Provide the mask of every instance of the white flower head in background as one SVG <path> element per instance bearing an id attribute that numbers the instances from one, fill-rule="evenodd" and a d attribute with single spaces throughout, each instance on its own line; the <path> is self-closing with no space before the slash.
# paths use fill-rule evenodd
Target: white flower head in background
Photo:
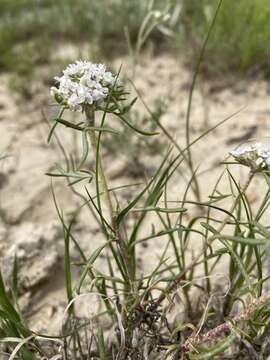
<path id="1" fill-rule="evenodd" d="M 230 152 L 230 153 L 234 158 L 239 163 L 249 167 L 254 171 L 269 170 L 270 170 L 270 151 L 268 147 L 264 144 L 260 143 L 254 143 L 256 144 L 247 145 L 240 147 L 239 148 L 235 150 Z"/>
<path id="2" fill-rule="evenodd" d="M 54 96 L 57 102 L 68 107 L 71 111 L 83 111 L 83 106 L 87 105 L 100 106 L 104 101 L 113 87 L 116 81 L 116 77 L 110 72 L 106 70 L 106 66 L 102 64 L 97 64 L 86 61 L 76 61 L 75 63 L 68 65 L 66 69 L 63 70 L 63 75 L 59 77 L 54 77 L 59 86 L 51 86 L 51 95 Z"/>

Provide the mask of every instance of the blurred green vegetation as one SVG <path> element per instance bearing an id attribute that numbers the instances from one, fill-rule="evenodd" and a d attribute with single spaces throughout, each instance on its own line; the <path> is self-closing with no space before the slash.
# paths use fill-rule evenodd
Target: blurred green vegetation
<path id="1" fill-rule="evenodd" d="M 12 70 L 25 65 L 24 62 L 28 63 L 29 59 L 36 63 L 43 63 L 48 61 L 49 55 L 54 48 L 62 42 L 66 41 L 73 42 L 78 45 L 83 42 L 88 42 L 99 44 L 100 49 L 105 51 L 107 46 L 112 47 L 118 47 L 119 41 L 125 46 L 124 26 L 128 26 L 131 37 L 134 37 L 143 19 L 146 9 L 146 2 L 134 0 L 124 0 L 111 2 L 107 0 L 78 0 L 74 2 L 73 0 L 0 0 L 0 68 L 5 69 Z M 20 47 L 20 54 L 18 54 L 18 45 L 23 43 L 26 47 L 27 51 L 25 52 L 23 47 Z M 18 60 L 18 55 L 21 56 Z"/>
<path id="2" fill-rule="evenodd" d="M 174 17 L 169 36 L 158 28 L 154 30 L 148 40 L 154 44 L 158 52 L 164 49 L 179 54 L 188 60 L 195 60 L 197 56 L 218 4 L 218 0 L 148 0 L 37 0 L 0 0 L 0 71 L 13 71 L 23 76 L 30 76 L 33 70 L 33 65 L 45 64 L 50 62 L 50 55 L 59 44 L 66 42 L 72 42 L 77 45 L 89 43 L 107 58 L 128 51 L 125 29 L 128 30 L 131 45 L 135 43 L 138 32 L 147 12 L 150 1 L 156 10 L 163 9 L 165 3 L 171 4 L 171 18 Z M 208 44 L 204 64 L 210 73 L 221 74 L 228 72 L 244 73 L 262 70 L 267 76 L 269 72 L 270 38 L 270 0 L 223 0 L 222 8 L 218 16 L 217 22 Z M 175 18 L 175 9 L 180 13 Z"/>
<path id="3" fill-rule="evenodd" d="M 269 72 L 270 38 L 270 1 L 266 0 L 223 0 L 222 6 L 217 19 L 214 30 L 208 43 L 204 62 L 211 72 L 220 73 L 232 72 L 243 73 L 263 70 L 267 76 Z M 184 43 L 189 52 L 190 57 L 200 47 L 212 20 L 218 1 L 212 0 L 185 0 L 185 10 L 182 19 L 182 24 L 183 32 L 178 31 L 178 39 Z"/>

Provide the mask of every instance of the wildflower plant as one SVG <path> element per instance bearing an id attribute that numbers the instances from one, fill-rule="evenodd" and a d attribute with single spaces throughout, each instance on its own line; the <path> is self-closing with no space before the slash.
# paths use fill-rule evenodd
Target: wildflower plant
<path id="1" fill-rule="evenodd" d="M 82 166 L 88 155 L 88 142 L 86 134 L 89 134 L 90 141 L 96 161 L 96 180 L 97 192 L 99 192 L 99 181 L 105 194 L 107 208 L 110 215 L 110 224 L 104 218 L 102 221 L 104 227 L 109 229 L 113 234 L 114 240 L 118 243 L 124 265 L 125 269 L 130 279 L 134 278 L 134 274 L 127 249 L 127 246 L 120 236 L 118 228 L 118 224 L 102 163 L 101 159 L 99 155 L 100 135 L 102 131 L 117 132 L 110 128 L 108 129 L 104 128 L 105 117 L 107 113 L 114 114 L 132 129 L 140 134 L 149 135 L 155 135 L 155 133 L 148 133 L 137 128 L 125 119 L 125 115 L 135 103 L 135 99 L 125 106 L 120 106 L 127 94 L 120 82 L 117 75 L 113 75 L 110 71 L 107 71 L 105 65 L 101 64 L 95 64 L 85 61 L 79 61 L 69 65 L 63 72 L 63 76 L 54 78 L 59 87 L 51 87 L 51 93 L 62 107 L 61 116 L 64 110 L 79 111 L 85 116 L 85 122 L 75 125 L 60 118 L 55 119 L 56 123 L 61 123 L 69 127 L 74 128 L 82 132 L 85 149 L 80 167 Z M 100 128 L 95 127 L 95 113 L 100 110 L 103 111 L 103 115 Z M 101 202 L 98 200 L 99 211 L 102 213 Z M 95 131 L 99 131 L 99 137 L 97 140 Z M 109 240 L 112 238 L 110 233 Z"/>
<path id="2" fill-rule="evenodd" d="M 185 152 L 191 148 L 182 149 L 174 156 L 170 148 L 156 172 L 147 182 L 145 187 L 123 209 L 118 201 L 113 200 L 100 153 L 102 131 L 110 131 L 114 135 L 113 129 L 104 126 L 107 113 L 115 115 L 139 135 L 154 135 L 138 128 L 128 121 L 128 113 L 135 101 L 125 105 L 126 93 L 117 76 L 109 73 L 104 66 L 79 61 L 67 67 L 60 78 L 56 78 L 58 87 L 52 89 L 52 93 L 62 108 L 61 114 L 66 110 L 81 112 L 86 120 L 77 124 L 58 118 L 54 119 L 55 123 L 50 134 L 52 138 L 55 127 L 59 123 L 82 132 L 83 136 L 88 135 L 96 163 L 93 177 L 96 187 L 96 193 L 94 197 L 86 190 L 89 201 L 100 220 L 102 230 L 107 242 L 96 250 L 88 259 L 83 255 L 84 263 L 81 276 L 73 289 L 69 265 L 67 269 L 68 299 L 71 304 L 80 295 L 87 276 L 91 279 L 107 310 L 120 333 L 120 343 L 117 351 L 120 360 L 135 355 L 161 351 L 164 340 L 161 334 L 166 326 L 167 306 L 161 311 L 168 297 L 172 303 L 176 292 L 182 289 L 188 316 L 192 314 L 192 283 L 196 281 L 194 270 L 204 263 L 204 272 L 205 288 L 211 298 L 211 291 L 215 286 L 211 280 L 221 256 L 230 254 L 229 277 L 231 288 L 224 304 L 224 315 L 230 314 L 239 292 L 240 285 L 247 281 L 250 294 L 258 306 L 264 306 L 270 297 L 267 292 L 262 298 L 262 255 L 268 251 L 260 249 L 266 244 L 261 235 L 267 230 L 258 222 L 269 204 L 270 194 L 266 196 L 251 226 L 252 216 L 249 209 L 245 204 L 247 189 L 256 172 L 268 169 L 270 152 L 265 145 L 259 143 L 232 151 L 231 154 L 237 162 L 250 167 L 251 172 L 246 184 L 241 189 L 228 168 L 228 176 L 238 192 L 228 211 L 217 204 L 226 197 L 217 191 L 218 181 L 208 202 L 188 201 L 187 195 L 191 186 L 190 182 L 182 201 L 176 201 L 177 207 L 169 206 L 167 190 L 170 179 L 185 160 Z M 200 347 L 209 340 L 218 342 L 209 350 L 209 354 L 217 354 L 228 348 L 237 337 L 236 327 L 240 321 L 247 321 L 256 311 L 256 307 L 251 304 L 248 311 L 233 317 L 231 321 L 226 321 L 203 335 L 199 335 L 195 332 L 186 336 L 184 341 L 179 343 L 167 339 L 168 345 L 164 347 L 168 355 L 172 353 L 189 353 L 192 358 L 194 347 L 203 355 L 193 358 L 203 358 L 205 350 Z M 170 267 L 165 259 L 166 250 L 152 273 L 144 275 L 143 279 L 138 278 L 136 248 L 138 244 L 163 236 L 168 236 L 168 247 L 172 246 L 175 259 Z M 155 212 L 165 228 L 161 231 L 153 230 L 151 235 L 141 239 L 138 234 L 149 212 Z M 191 238 L 198 233 L 203 236 L 204 242 L 201 250 L 188 266 L 186 251 Z M 208 210 L 185 225 L 183 215 L 189 203 Z M 106 247 L 109 251 L 107 258 L 109 275 L 101 272 L 93 267 L 96 259 Z M 97 334 L 100 358 L 109 351 L 106 347 L 103 333 L 100 328 Z M 126 221 L 134 213 L 138 215 L 131 230 L 127 232 Z M 226 214 L 224 218 L 216 227 L 214 209 Z M 257 266 L 258 285 L 250 283 L 249 277 Z M 249 232 L 245 230 L 246 224 L 242 217 L 241 206 L 245 206 Z M 100 126 L 96 127 L 95 113 L 99 111 L 103 112 Z M 71 229 L 57 210 L 68 237 Z M 85 161 L 89 153 L 89 147 L 85 145 L 82 157 Z M 232 235 L 223 234 L 230 226 L 236 227 Z M 179 215 L 176 224 L 172 224 L 171 213 Z M 205 322 L 210 315 L 205 309 L 201 315 Z M 201 222 L 202 229 L 195 226 L 198 219 L 205 220 Z M 214 245 L 219 241 L 223 247 L 217 251 Z M 151 350 L 146 350 L 147 340 L 151 339 Z M 160 289 L 160 295 L 154 296 L 154 288 Z M 208 134 L 209 129 L 194 142 Z M 73 308 L 69 316 L 76 316 Z M 68 173 L 62 172 L 62 176 L 69 177 Z M 165 288 L 160 285 L 161 281 L 166 283 Z M 122 278 L 117 280 L 116 273 Z M 226 340 L 219 340 L 224 335 Z M 77 169 L 81 169 L 83 161 Z M 104 213 L 104 203 L 107 209 Z"/>
<path id="3" fill-rule="evenodd" d="M 59 219 L 63 227 L 64 243 L 64 264 L 67 300 L 66 314 L 67 318 L 60 335 L 39 334 L 29 328 L 18 307 L 17 274 L 19 270 L 15 260 L 10 297 L 0 273 L 0 340 L 2 352 L 11 359 L 19 358 L 23 360 L 46 359 L 76 360 L 87 359 L 112 360 L 141 359 L 222 359 L 224 352 L 233 359 L 239 358 L 239 354 L 259 354 L 262 359 L 269 355 L 269 341 L 267 337 L 270 324 L 270 300 L 268 267 L 269 263 L 269 225 L 263 219 L 270 207 L 270 183 L 268 173 L 270 165 L 270 151 L 265 145 L 258 143 L 239 148 L 231 152 L 235 162 L 250 167 L 250 173 L 245 184 L 239 183 L 228 162 L 207 198 L 203 198 L 193 188 L 195 180 L 200 182 L 190 149 L 214 129 L 230 120 L 232 115 L 190 141 L 190 131 L 192 95 L 195 85 L 197 72 L 193 77 L 189 98 L 186 121 L 186 147 L 182 148 L 159 120 L 154 118 L 155 124 L 168 141 L 168 147 L 161 155 L 161 160 L 154 173 L 139 184 L 126 185 L 111 188 L 102 155 L 103 134 L 107 132 L 121 140 L 121 133 L 113 128 L 108 120 L 115 117 L 138 136 L 155 136 L 155 133 L 139 128 L 129 115 L 137 99 L 131 100 L 120 79 L 120 71 L 115 75 L 102 64 L 94 64 L 87 61 L 78 61 L 65 68 L 61 76 L 56 78 L 51 93 L 60 109 L 58 116 L 53 119 L 48 141 L 55 140 L 64 156 L 65 166 L 59 166 L 47 175 L 65 178 L 73 194 L 78 195 L 82 202 L 72 218 L 67 221 L 64 211 L 60 209 L 54 191 L 53 198 Z M 88 207 L 104 238 L 95 250 L 89 245 L 89 253 L 81 248 L 80 240 L 74 236 L 73 225 L 83 207 Z M 140 244 L 149 244 L 151 257 L 157 238 L 164 240 L 164 247 L 151 271 L 144 273 L 139 272 L 137 250 Z M 63 147 L 56 130 L 61 125 L 82 135 L 81 159 L 76 159 Z M 85 322 L 76 315 L 76 301 L 96 295 L 102 304 L 96 314 Z M 265 189 L 259 191 L 258 204 L 252 206 L 247 189 L 258 174 L 265 183 Z M 177 176 L 177 182 L 186 180 L 188 172 L 190 176 L 183 193 L 176 196 L 170 192 L 173 177 Z M 118 192 L 124 188 L 130 189 L 130 199 L 128 203 L 119 200 Z M 72 243 L 80 259 L 76 264 L 71 260 L 70 249 Z M 80 121 L 66 120 L 65 115 L 68 111 L 81 117 Z M 102 320 L 105 316 L 109 319 L 110 331 L 106 332 Z M 198 71 L 210 32 L 208 32 L 197 67 Z M 72 275 L 73 265 L 79 266 L 79 276 L 75 279 Z M 103 254 L 105 261 L 104 266 L 96 266 L 96 260 Z M 226 265 L 220 275 L 219 266 L 223 260 Z M 74 185 L 79 183 L 84 185 L 79 193 Z M 94 168 L 89 169 L 89 157 L 94 161 Z M 193 214 L 187 213 L 191 207 L 197 209 Z M 152 221 L 153 215 L 158 222 L 160 229 Z M 220 182 L 228 184 L 226 193 Z M 145 109 L 152 114 L 146 103 Z"/>

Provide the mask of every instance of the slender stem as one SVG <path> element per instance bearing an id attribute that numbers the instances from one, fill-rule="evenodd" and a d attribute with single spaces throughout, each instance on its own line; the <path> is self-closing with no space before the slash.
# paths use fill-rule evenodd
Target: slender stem
<path id="1" fill-rule="evenodd" d="M 114 216 L 113 206 L 112 203 L 108 188 L 107 182 L 103 168 L 102 163 L 100 158 L 98 158 L 98 170 L 99 172 L 102 189 L 104 191 L 105 199 L 109 212 L 111 223 L 112 224 Z M 95 125 L 95 113 L 93 108 L 89 107 L 86 111 L 87 125 L 92 129 Z M 88 131 L 91 144 L 92 147 L 96 157 L 97 155 L 97 143 L 95 134 L 95 130 L 90 130 Z"/>
<path id="2" fill-rule="evenodd" d="M 92 129 L 95 125 L 95 110 L 91 107 L 87 107 L 85 111 L 87 122 L 87 124 L 91 129 L 88 131 L 91 144 L 97 160 L 98 162 L 98 166 L 96 170 L 98 171 L 100 178 L 101 185 L 105 196 L 105 199 L 110 216 L 110 223 L 112 228 L 114 232 L 115 239 L 118 245 L 127 270 L 129 276 L 129 280 L 133 282 L 135 276 L 129 256 L 128 248 L 126 243 L 121 235 L 120 229 L 118 227 L 115 220 L 115 215 L 113 205 L 108 186 L 102 163 L 97 150 L 97 142 L 95 132 L 96 131 Z M 100 210 L 102 206 L 99 204 Z M 98 179 L 98 173 L 97 176 Z"/>
<path id="3" fill-rule="evenodd" d="M 193 75 L 189 92 L 189 96 L 188 101 L 186 117 L 185 131 L 186 141 L 187 153 L 188 163 L 190 170 L 193 175 L 194 172 L 194 168 L 192 154 L 190 146 L 190 125 L 191 111 L 193 96 L 194 91 L 196 82 L 199 72 L 200 68 L 205 52 L 210 36 L 215 25 L 216 19 L 222 4 L 223 0 L 219 0 L 218 6 L 217 7 L 212 21 L 205 39 L 201 50 L 199 56 Z M 194 182 L 196 191 L 196 195 L 199 200 L 200 198 L 200 190 L 198 181 L 196 176 L 194 176 Z"/>

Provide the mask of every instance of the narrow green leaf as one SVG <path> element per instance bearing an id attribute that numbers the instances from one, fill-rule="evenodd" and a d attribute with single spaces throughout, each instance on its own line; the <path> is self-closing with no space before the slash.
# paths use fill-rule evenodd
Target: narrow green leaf
<path id="1" fill-rule="evenodd" d="M 101 328 L 98 328 L 98 335 L 97 333 L 98 340 L 98 344 L 99 356 L 100 360 L 108 360 L 106 353 L 104 338 L 103 331 Z"/>
<path id="2" fill-rule="evenodd" d="M 60 123 L 64 125 L 69 128 L 72 128 L 79 131 L 83 131 L 85 130 L 84 127 L 80 126 L 82 123 L 76 124 L 70 122 L 66 120 L 60 118 L 56 118 L 52 120 L 56 121 L 54 122 Z"/>
<path id="3" fill-rule="evenodd" d="M 120 212 L 117 217 L 116 220 L 118 227 L 123 219 L 127 214 L 136 204 L 147 191 L 153 182 L 154 180 L 154 178 L 152 178 L 143 190 L 136 196 L 134 200 L 129 203 L 129 205 Z"/>
<path id="4" fill-rule="evenodd" d="M 12 291 L 14 298 L 15 304 L 17 304 L 18 296 L 18 269 L 17 256 L 15 255 L 14 259 L 12 275 Z"/>
<path id="5" fill-rule="evenodd" d="M 11 303 L 6 293 L 4 284 L 1 272 L 0 270 L 0 308 L 1 308 L 8 313 L 11 318 L 15 323 L 19 323 L 20 321 L 21 320 L 19 315 Z"/>
<path id="6" fill-rule="evenodd" d="M 56 177 L 69 179 L 75 179 L 71 182 L 69 182 L 69 186 L 75 185 L 74 184 L 84 180 L 88 180 L 88 182 L 91 182 L 93 175 L 90 171 L 85 171 L 81 170 L 75 171 L 66 172 L 60 168 L 57 170 L 60 172 L 48 172 L 44 174 L 51 177 Z"/>
<path id="7" fill-rule="evenodd" d="M 67 229 L 65 224 L 65 226 L 63 226 L 64 238 L 64 267 L 66 286 L 67 299 L 69 303 L 73 298 L 72 291 L 72 283 L 71 268 L 70 251 L 69 247 L 70 239 L 70 235 L 71 229 L 73 222 L 71 222 Z M 61 220 L 61 221 L 64 225 L 64 220 L 57 203 L 56 197 L 52 186 L 52 192 L 54 204 L 58 215 Z M 73 311 L 74 307 L 70 306 L 69 311 L 70 315 Z"/>
<path id="8" fill-rule="evenodd" d="M 76 289 L 76 293 L 80 294 L 80 290 L 83 284 L 83 282 L 87 274 L 89 269 L 91 268 L 95 261 L 98 257 L 102 251 L 108 244 L 109 243 L 113 242 L 112 241 L 108 241 L 107 243 L 96 249 L 93 253 L 89 258 L 86 263 L 83 271 L 77 283 Z"/>
<path id="9" fill-rule="evenodd" d="M 119 225 L 123 219 L 127 214 L 138 202 L 142 197 L 149 189 L 152 184 L 158 179 L 160 174 L 159 183 L 160 185 L 170 168 L 173 164 L 173 162 L 170 164 L 168 166 L 160 176 L 162 169 L 168 159 L 171 152 L 171 148 L 169 150 L 164 158 L 156 172 L 152 178 L 142 191 L 135 197 L 133 201 L 131 201 L 129 205 L 118 214 L 116 221 L 117 225 Z M 152 205 L 152 200 L 158 198 L 157 193 L 159 190 L 159 186 L 155 186 L 157 187 L 152 191 L 150 193 L 147 200 L 146 201 L 146 205 Z M 136 234 L 137 230 L 137 228 L 140 224 L 142 221 L 145 214 L 146 213 L 143 213 L 137 225 L 138 226 L 133 229 L 133 232 L 130 237 L 130 243 L 132 243 Z"/>
<path id="10" fill-rule="evenodd" d="M 224 241 L 222 241 L 223 245 L 227 248 L 232 258 L 235 262 L 243 276 L 250 290 L 253 294 L 252 287 L 252 286 L 247 269 L 246 269 L 241 257 L 235 252 L 233 248 L 228 242 Z"/>
<path id="11" fill-rule="evenodd" d="M 139 129 L 132 124 L 122 115 L 118 113 L 113 113 L 118 117 L 129 127 L 133 130 L 141 135 L 148 136 L 154 136 L 160 134 L 157 132 L 147 132 L 140 129 Z"/>
<path id="12" fill-rule="evenodd" d="M 128 105 L 123 107 L 122 112 L 122 113 L 126 113 L 130 111 L 130 110 L 134 105 L 137 101 L 138 99 L 138 97 L 135 97 Z"/>
<path id="13" fill-rule="evenodd" d="M 70 249 L 70 235 L 71 227 L 71 223 L 67 230 L 63 229 L 64 231 L 64 266 L 66 285 L 66 289 L 68 302 L 69 302 L 73 299 L 72 290 L 72 281 L 71 268 Z M 69 308 L 72 313 L 72 306 Z"/>
<path id="14" fill-rule="evenodd" d="M 59 122 L 55 121 L 49 132 L 47 140 L 48 145 L 49 144 L 53 135 L 54 132 L 58 124 L 58 123 Z"/>
<path id="15" fill-rule="evenodd" d="M 131 211 L 134 212 L 149 212 L 154 211 L 154 212 L 171 213 L 175 213 L 184 212 L 188 210 L 184 208 L 166 208 L 154 207 L 148 206 L 150 207 L 139 208 L 135 208 Z"/>
<path id="16" fill-rule="evenodd" d="M 222 240 L 227 240 L 244 244 L 249 245 L 265 245 L 266 243 L 265 239 L 251 238 L 247 238 L 239 236 L 233 236 L 217 234 L 214 237 Z"/>

